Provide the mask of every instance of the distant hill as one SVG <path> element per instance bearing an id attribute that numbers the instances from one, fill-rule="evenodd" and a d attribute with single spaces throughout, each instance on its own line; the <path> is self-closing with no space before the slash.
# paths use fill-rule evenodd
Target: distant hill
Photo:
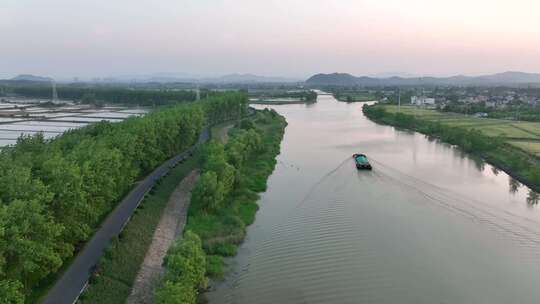
<path id="1" fill-rule="evenodd" d="M 214 83 L 240 83 L 238 84 L 247 83 L 282 83 L 297 82 L 301 82 L 301 80 L 287 78 L 281 77 L 272 77 L 262 76 L 250 74 L 230 74 L 222 76 L 211 78 L 201 79 L 201 82 Z"/>
<path id="2" fill-rule="evenodd" d="M 115 77 L 111 77 L 104 79 L 100 79 L 101 82 L 117 82 L 121 83 L 130 82 L 147 82 L 170 83 L 198 83 L 221 84 L 240 84 L 263 83 L 280 83 L 301 82 L 303 80 L 278 77 L 271 77 L 248 74 L 232 74 L 221 76 L 203 77 L 203 76 L 180 73 L 153 73 L 155 74 L 143 75 L 124 75 Z"/>
<path id="3" fill-rule="evenodd" d="M 12 78 L 11 80 L 16 81 L 24 81 L 43 82 L 49 82 L 53 79 L 48 77 L 37 76 L 29 74 L 21 74 L 17 76 Z"/>
<path id="4" fill-rule="evenodd" d="M 505 72 L 496 74 L 479 76 L 461 76 L 463 75 L 448 77 L 388 77 L 384 78 L 368 77 L 356 77 L 352 75 L 344 73 L 322 74 L 317 74 L 306 80 L 306 84 L 311 86 L 324 85 L 351 86 L 349 85 L 374 86 L 397 85 L 409 86 L 407 85 L 517 85 L 540 84 L 540 74 L 519 72 Z"/>
<path id="5" fill-rule="evenodd" d="M 477 77 L 479 79 L 483 81 L 489 82 L 502 83 L 540 83 L 540 74 L 531 73 L 517 72 L 505 72 L 496 74 Z"/>
<path id="6" fill-rule="evenodd" d="M 306 84 L 313 85 L 353 85 L 358 82 L 358 78 L 346 73 L 335 73 L 331 74 L 317 74 L 313 76 L 306 80 Z"/>

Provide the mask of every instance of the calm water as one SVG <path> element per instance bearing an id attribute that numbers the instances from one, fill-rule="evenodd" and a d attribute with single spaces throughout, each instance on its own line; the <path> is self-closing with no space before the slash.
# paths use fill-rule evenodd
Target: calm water
<path id="1" fill-rule="evenodd" d="M 502 172 L 465 156 L 457 149 L 417 134 L 400 131 L 373 123 L 363 116 L 360 104 L 339 103 L 330 96 L 319 96 L 318 104 L 272 106 L 289 121 L 276 169 L 270 178 L 267 192 L 262 195 L 256 221 L 248 230 L 246 242 L 241 246 L 238 256 L 231 260 L 231 275 L 209 295 L 210 303 L 489 303 L 540 303 L 540 215 L 537 205 L 537 196 Z M 374 166 L 373 172 L 360 172 L 355 169 L 351 155 L 359 151 L 367 154 Z"/>

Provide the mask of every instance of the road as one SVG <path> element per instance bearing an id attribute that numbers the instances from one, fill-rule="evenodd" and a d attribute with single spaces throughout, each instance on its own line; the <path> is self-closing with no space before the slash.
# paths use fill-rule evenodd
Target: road
<path id="1" fill-rule="evenodd" d="M 71 304 L 75 302 L 84 289 L 93 270 L 113 238 L 119 234 L 134 212 L 145 195 L 154 185 L 158 179 L 164 175 L 175 165 L 191 155 L 192 152 L 200 145 L 209 139 L 209 129 L 205 128 L 201 134 L 197 143 L 185 151 L 170 159 L 157 168 L 143 180 L 136 185 L 131 191 L 118 205 L 105 220 L 102 225 L 92 238 L 79 253 L 73 262 L 49 292 L 42 302 L 45 304 Z"/>

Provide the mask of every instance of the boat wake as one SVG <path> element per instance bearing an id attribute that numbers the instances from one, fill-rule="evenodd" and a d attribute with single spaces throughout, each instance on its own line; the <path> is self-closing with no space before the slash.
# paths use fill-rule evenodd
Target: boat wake
<path id="1" fill-rule="evenodd" d="M 380 182 L 405 189 L 414 191 L 422 196 L 428 201 L 448 211 L 465 218 L 471 221 L 484 226 L 503 235 L 508 239 L 522 246 L 530 248 L 536 248 L 540 247 L 540 223 L 534 221 L 530 219 L 507 211 L 487 203 L 481 200 L 466 196 L 422 180 L 394 169 L 377 160 L 371 158 L 378 170 L 374 171 L 374 175 Z"/>

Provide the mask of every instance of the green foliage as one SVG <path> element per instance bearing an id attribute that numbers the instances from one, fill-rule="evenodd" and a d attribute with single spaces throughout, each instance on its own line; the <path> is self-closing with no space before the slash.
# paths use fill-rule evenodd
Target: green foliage
<path id="1" fill-rule="evenodd" d="M 243 119 L 240 123 L 239 127 L 240 129 L 249 130 L 255 128 L 255 125 L 252 120 L 248 119 Z"/>
<path id="2" fill-rule="evenodd" d="M 214 211 L 218 209 L 223 201 L 224 197 L 224 188 L 222 183 L 218 181 L 218 177 L 216 173 L 212 171 L 208 171 L 203 173 L 194 188 L 192 192 L 192 200 L 194 205 L 199 207 L 208 212 Z"/>
<path id="3" fill-rule="evenodd" d="M 156 228 L 160 220 L 162 212 L 168 202 L 170 196 L 180 181 L 197 166 L 197 157 L 193 157 L 173 168 L 160 184 L 154 187 L 154 194 L 146 197 L 123 231 L 120 238 L 111 245 L 98 265 L 99 272 L 97 277 L 89 286 L 83 295 L 82 303 L 124 303 L 129 295 L 137 274 L 152 240 Z"/>
<path id="4" fill-rule="evenodd" d="M 0 252 L 3 258 L 3 267 L 2 272 L 5 278 L 13 280 L 18 280 L 31 286 L 54 270 L 59 268 L 62 263 L 62 258 L 69 254 L 69 246 L 64 242 L 57 242 L 64 228 L 60 225 L 54 223 L 52 217 L 46 213 L 45 207 L 36 200 L 22 201 L 24 200 L 14 200 L 10 204 L 1 206 L 0 213 L 0 222 L 4 225 L 2 247 Z"/>
<path id="5" fill-rule="evenodd" d="M 224 257 L 226 257 L 235 256 L 237 252 L 237 248 L 234 243 L 226 242 L 216 242 L 214 243 L 208 244 L 205 246 L 205 250 L 210 254 L 217 255 Z"/>
<path id="6" fill-rule="evenodd" d="M 132 187 L 138 178 L 145 175 L 167 159 L 188 148 L 196 142 L 205 125 L 236 118 L 245 111 L 247 100 L 245 95 L 233 92 L 214 96 L 199 102 L 166 107 L 140 118 L 130 118 L 120 123 L 99 122 L 80 129 L 69 131 L 52 140 L 45 140 L 42 134 L 21 137 L 14 146 L 3 148 L 0 153 L 0 230 L 3 235 L 0 245 L 0 280 L 18 281 L 22 284 L 25 295 L 30 295 L 33 291 L 42 290 L 39 282 L 50 283 L 52 275 L 59 270 L 63 263 L 72 257 L 76 248 L 89 238 L 102 219 L 115 207 L 118 202 Z M 229 185 L 232 174 L 230 169 L 223 169 L 223 176 L 229 176 Z"/>
<path id="7" fill-rule="evenodd" d="M 60 99 L 78 100 L 83 103 L 99 105 L 103 103 L 116 104 L 114 103 L 137 105 L 164 105 L 176 102 L 187 101 L 194 101 L 196 98 L 196 93 L 192 91 L 164 90 L 154 90 L 132 89 L 124 87 L 99 86 L 89 87 L 66 86 L 60 84 L 57 88 L 58 95 Z M 43 85 L 24 86 L 13 88 L 13 92 L 22 96 L 38 98 L 51 98 L 51 88 L 49 84 Z"/>
<path id="8" fill-rule="evenodd" d="M 196 289 L 187 282 L 183 281 L 176 283 L 166 281 L 163 286 L 156 291 L 155 296 L 155 300 L 157 304 L 193 304 L 197 303 L 197 297 L 198 293 Z"/>
<path id="9" fill-rule="evenodd" d="M 235 171 L 234 185 L 232 189 L 219 204 L 222 207 L 210 209 L 205 207 L 212 203 L 201 203 L 197 191 L 193 190 L 192 203 L 188 213 L 188 220 L 186 229 L 190 229 L 199 235 L 203 242 L 203 247 L 207 254 L 225 256 L 231 256 L 236 254 L 236 245 L 241 242 L 245 234 L 245 227 L 253 222 L 258 208 L 256 202 L 259 197 L 257 193 L 266 189 L 266 180 L 273 170 L 276 162 L 275 158 L 279 152 L 280 145 L 286 123 L 283 118 L 273 111 L 259 111 L 253 119 L 255 122 L 254 127 L 248 130 L 238 129 L 233 129 L 226 147 L 214 142 L 203 148 L 202 168 L 217 170 L 223 167 L 223 152 L 226 156 L 226 164 L 233 167 Z M 207 183 L 201 178 L 196 187 Z M 207 171 L 203 174 L 215 171 Z M 208 189 L 213 187 L 204 187 Z"/>
<path id="10" fill-rule="evenodd" d="M 155 291 L 156 302 L 165 304 L 176 303 L 196 303 L 198 291 L 207 287 L 206 268 L 207 264 L 206 260 L 206 256 L 201 246 L 201 241 L 199 237 L 190 231 L 186 231 L 184 235 L 183 239 L 176 241 L 169 249 L 165 261 L 165 265 L 166 271 L 163 285 Z"/>
<path id="11" fill-rule="evenodd" d="M 243 239 L 246 225 L 253 222 L 257 206 L 258 196 L 255 191 L 260 191 L 262 184 L 266 185 L 266 180 L 273 170 L 286 123 L 283 118 L 272 111 L 265 110 L 254 119 L 259 122 L 247 131 L 242 129 L 233 130 L 226 147 L 213 141 L 202 148 L 200 160 L 203 172 L 192 193 L 192 199 L 188 214 L 188 221 L 184 238 L 171 247 L 166 258 L 166 274 L 163 284 L 155 293 L 156 303 L 195 303 L 198 291 L 206 286 L 205 275 L 221 278 L 224 274 L 223 256 L 232 256 L 236 254 L 237 246 Z M 225 181 L 229 175 L 230 167 L 235 173 L 231 189 L 225 193 Z M 259 180 L 253 190 L 249 181 L 253 178 Z M 255 172 L 262 167 L 263 172 Z"/>
<path id="12" fill-rule="evenodd" d="M 17 281 L 8 281 L 4 280 L 0 282 L 0 302 L 6 304 L 20 304 L 24 303 L 24 296 L 22 292 L 22 284 Z"/>
<path id="13" fill-rule="evenodd" d="M 167 270 L 164 280 L 176 283 L 182 281 L 186 281 L 197 289 L 203 289 L 207 287 L 207 280 L 205 276 L 206 270 L 206 257 L 202 247 L 201 241 L 198 235 L 188 230 L 184 234 L 183 239 L 176 241 L 169 249 L 164 263 Z"/>
<path id="14" fill-rule="evenodd" d="M 207 263 L 206 267 L 207 275 L 211 277 L 219 278 L 223 277 L 225 272 L 224 269 L 224 261 L 222 256 L 216 255 L 207 255 L 206 258 Z"/>

